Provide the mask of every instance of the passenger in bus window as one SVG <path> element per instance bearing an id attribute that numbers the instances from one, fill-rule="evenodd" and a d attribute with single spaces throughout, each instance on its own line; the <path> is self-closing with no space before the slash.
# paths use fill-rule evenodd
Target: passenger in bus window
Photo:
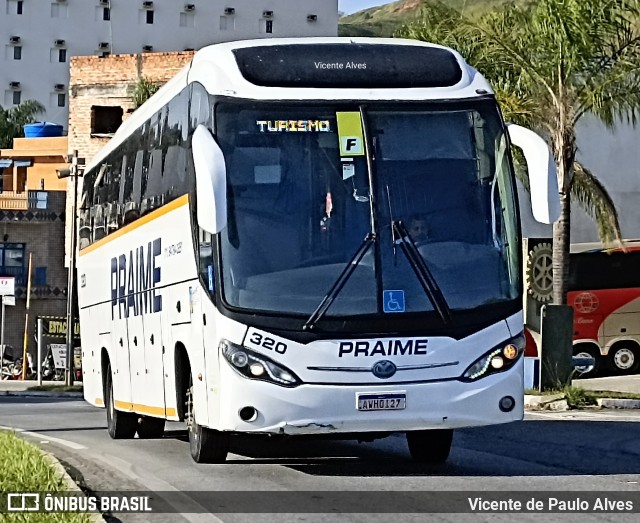
<path id="1" fill-rule="evenodd" d="M 428 229 L 426 221 L 423 217 L 415 215 L 409 219 L 408 223 L 407 230 L 413 241 L 417 244 L 426 242 L 428 239 Z"/>

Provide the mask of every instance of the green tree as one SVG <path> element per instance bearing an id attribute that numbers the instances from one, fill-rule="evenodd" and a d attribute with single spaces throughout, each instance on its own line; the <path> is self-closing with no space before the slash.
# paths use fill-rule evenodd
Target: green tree
<path id="1" fill-rule="evenodd" d="M 0 148 L 8 149 L 13 147 L 13 138 L 25 137 L 23 127 L 26 124 L 36 122 L 36 116 L 46 111 L 44 106 L 38 102 L 33 100 L 28 100 L 10 109 L 6 110 L 0 106 Z"/>
<path id="2" fill-rule="evenodd" d="M 530 5 L 506 4 L 471 21 L 443 4 L 425 5 L 421 19 L 400 29 L 398 36 L 435 42 L 455 48 L 475 67 L 487 77 L 494 89 L 506 119 L 532 128 L 548 140 L 556 159 L 562 214 L 553 227 L 553 303 L 566 304 L 570 237 L 570 205 L 572 198 L 595 220 L 601 240 L 605 242 L 621 241 L 621 233 L 615 206 L 604 187 L 586 167 L 577 161 L 576 127 L 585 116 L 594 116 L 612 129 L 619 120 L 626 120 L 635 125 L 640 104 L 640 0 L 541 0 Z"/>
<path id="3" fill-rule="evenodd" d="M 155 83 L 145 77 L 140 77 L 134 87 L 133 98 L 134 108 L 137 109 L 145 102 L 154 94 L 158 91 L 161 86 L 161 83 Z"/>

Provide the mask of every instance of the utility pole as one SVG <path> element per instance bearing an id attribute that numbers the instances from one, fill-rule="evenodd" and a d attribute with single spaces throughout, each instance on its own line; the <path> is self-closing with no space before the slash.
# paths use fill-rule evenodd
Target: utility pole
<path id="1" fill-rule="evenodd" d="M 69 386 L 73 385 L 74 379 L 73 373 L 74 367 L 74 349 L 73 338 L 74 328 L 74 311 L 73 307 L 74 301 L 76 235 L 77 193 L 77 180 L 80 175 L 78 171 L 78 151 L 74 150 L 70 158 L 70 168 L 57 170 L 57 174 L 59 179 L 70 177 L 72 178 L 72 188 L 71 221 L 69 229 L 70 233 L 68 273 L 67 294 L 67 311 L 66 352 L 67 356 L 66 363 L 66 384 Z"/>

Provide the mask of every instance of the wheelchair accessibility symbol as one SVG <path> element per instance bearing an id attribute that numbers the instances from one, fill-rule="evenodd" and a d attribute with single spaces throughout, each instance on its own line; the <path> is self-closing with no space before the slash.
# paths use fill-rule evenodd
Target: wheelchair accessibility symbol
<path id="1" fill-rule="evenodd" d="M 405 312 L 405 294 L 403 290 L 384 290 L 383 293 L 383 309 L 385 313 L 396 313 Z"/>

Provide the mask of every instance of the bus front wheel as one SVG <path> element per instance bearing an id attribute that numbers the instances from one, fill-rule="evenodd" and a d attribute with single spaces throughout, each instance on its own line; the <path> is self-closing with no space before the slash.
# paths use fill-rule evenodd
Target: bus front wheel
<path id="1" fill-rule="evenodd" d="M 195 421 L 193 406 L 193 384 L 190 378 L 189 387 L 186 394 L 185 413 L 189 439 L 190 453 L 193 459 L 197 463 L 219 463 L 225 461 L 229 450 L 229 434 L 204 427 L 203 427 Z"/>
<path id="2" fill-rule="evenodd" d="M 113 381 L 109 364 L 106 370 L 106 399 L 107 423 L 109 436 L 113 439 L 128 439 L 133 438 L 136 432 L 137 424 L 137 415 L 133 413 L 119 411 L 115 408 L 115 404 L 113 390 Z"/>
<path id="3" fill-rule="evenodd" d="M 410 453 L 413 459 L 419 462 L 436 464 L 445 462 L 449 455 L 451 447 L 453 435 L 453 429 L 435 429 L 431 430 L 427 430 L 411 431 L 406 433 L 406 437 Z"/>

